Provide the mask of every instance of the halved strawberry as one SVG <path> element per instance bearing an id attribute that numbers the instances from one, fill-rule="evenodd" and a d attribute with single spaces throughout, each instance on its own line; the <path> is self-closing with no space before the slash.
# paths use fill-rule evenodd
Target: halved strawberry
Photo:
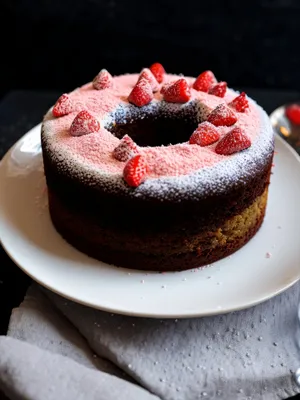
<path id="1" fill-rule="evenodd" d="M 191 96 L 190 88 L 185 78 L 181 78 L 176 81 L 170 85 L 166 87 L 163 93 L 164 99 L 165 101 L 175 103 L 184 103 L 188 102 Z"/>
<path id="2" fill-rule="evenodd" d="M 300 105 L 298 104 L 290 104 L 292 105 L 287 106 L 285 110 L 286 117 L 294 124 L 296 125 L 300 125 Z"/>
<path id="3" fill-rule="evenodd" d="M 68 94 L 62 94 L 57 101 L 54 106 L 52 110 L 52 112 L 53 116 L 58 117 L 66 115 L 70 113 L 74 110 L 74 106 L 73 102 L 69 96 Z"/>
<path id="4" fill-rule="evenodd" d="M 127 184 L 132 187 L 136 187 L 138 186 L 145 180 L 148 168 L 145 160 L 143 156 L 139 155 L 136 155 L 136 156 L 130 159 L 125 166 L 124 170 L 123 171 L 123 177 Z"/>
<path id="5" fill-rule="evenodd" d="M 93 81 L 93 85 L 94 89 L 98 90 L 102 90 L 111 87 L 113 83 L 113 79 L 111 75 L 106 69 L 102 69 L 96 76 Z"/>
<path id="6" fill-rule="evenodd" d="M 191 144 L 196 144 L 203 147 L 214 143 L 220 139 L 220 135 L 214 125 L 213 125 L 207 121 L 200 124 L 199 124 L 198 128 L 194 131 L 189 140 L 190 145 Z"/>
<path id="7" fill-rule="evenodd" d="M 162 83 L 164 78 L 165 72 L 165 70 L 161 63 L 155 63 L 151 65 L 150 68 L 149 68 L 152 73 L 156 79 L 158 83 Z"/>
<path id="8" fill-rule="evenodd" d="M 211 86 L 217 83 L 217 81 L 212 71 L 208 70 L 203 72 L 198 76 L 193 85 L 193 88 L 198 91 L 207 92 Z"/>
<path id="9" fill-rule="evenodd" d="M 141 107 L 146 105 L 151 102 L 152 98 L 153 100 L 153 95 L 151 86 L 147 80 L 145 79 L 140 79 L 136 84 L 132 90 L 128 97 L 128 101 L 133 104 L 139 107 Z"/>
<path id="10" fill-rule="evenodd" d="M 225 82 L 220 82 L 216 84 L 212 86 L 211 86 L 208 92 L 210 94 L 220 97 L 224 97 L 226 93 L 227 87 L 227 83 Z"/>
<path id="11" fill-rule="evenodd" d="M 241 128 L 237 127 L 236 127 L 224 136 L 217 145 L 214 151 L 218 154 L 225 155 L 229 155 L 242 150 L 249 148 L 251 145 L 251 141 L 249 137 L 245 134 Z"/>
<path id="12" fill-rule="evenodd" d="M 152 72 L 148 68 L 144 68 L 141 72 L 139 77 L 138 80 L 145 79 L 148 81 L 151 87 L 153 92 L 154 92 L 158 91 L 159 87 L 158 83 L 155 77 Z"/>
<path id="13" fill-rule="evenodd" d="M 139 153 L 138 148 L 136 144 L 131 138 L 130 136 L 126 135 L 120 140 L 120 141 L 117 147 L 114 149 L 113 154 L 114 158 L 118 160 L 119 161 L 127 161 L 131 158 Z"/>
<path id="14" fill-rule="evenodd" d="M 167 89 L 168 88 L 173 84 L 169 82 L 170 83 L 165 83 L 161 88 L 160 93 L 163 94 L 164 94 Z"/>
<path id="15" fill-rule="evenodd" d="M 215 108 L 209 115 L 207 119 L 207 121 L 216 126 L 230 126 L 237 122 L 237 117 L 233 111 L 224 104 L 221 104 Z"/>
<path id="16" fill-rule="evenodd" d="M 77 115 L 73 121 L 70 128 L 70 134 L 73 136 L 80 136 L 99 131 L 100 129 L 100 124 L 98 120 L 91 114 L 86 110 L 81 110 Z"/>
<path id="17" fill-rule="evenodd" d="M 233 99 L 228 105 L 233 108 L 237 111 L 239 112 L 243 112 L 249 107 L 249 103 L 245 92 L 242 92 L 242 93 Z"/>

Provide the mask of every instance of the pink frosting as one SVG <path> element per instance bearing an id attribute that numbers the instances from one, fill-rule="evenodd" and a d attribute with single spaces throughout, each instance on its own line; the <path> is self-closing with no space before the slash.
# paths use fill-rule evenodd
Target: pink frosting
<path id="1" fill-rule="evenodd" d="M 122 174 L 125 163 L 117 160 L 112 156 L 112 152 L 119 142 L 117 138 L 103 127 L 103 120 L 119 105 L 128 105 L 127 98 L 138 78 L 138 74 L 128 74 L 113 78 L 113 88 L 102 90 L 94 90 L 91 83 L 85 85 L 71 93 L 70 96 L 76 106 L 76 111 L 68 115 L 56 119 L 49 112 L 44 122 L 44 128 L 46 135 L 51 135 L 51 141 L 55 149 L 61 154 L 66 150 L 90 166 L 109 174 Z M 231 156 L 218 155 L 214 151 L 216 144 L 206 147 L 183 143 L 168 146 L 150 147 L 139 147 L 140 153 L 145 156 L 149 169 L 149 177 L 154 178 L 165 176 L 174 176 L 185 175 L 202 168 L 211 166 Z M 87 109 L 98 118 L 102 127 L 99 132 L 73 138 L 69 133 L 69 128 L 77 113 L 83 109 Z M 260 117 L 255 103 L 249 101 L 250 106 L 245 113 L 237 113 L 238 120 L 234 127 L 238 126 L 246 132 L 253 142 L 258 134 L 260 125 Z M 222 103 L 229 103 L 237 94 L 233 91 L 228 89 L 225 97 L 221 98 L 191 89 L 192 99 L 197 99 L 200 103 L 204 104 L 209 111 L 213 110 L 216 106 Z M 218 127 L 218 131 L 222 137 L 233 128 L 231 127 Z M 176 80 L 179 76 L 167 75 L 164 82 Z M 158 91 L 153 97 L 158 101 L 162 100 L 162 96 Z M 187 77 L 188 82 L 192 85 L 194 78 Z"/>

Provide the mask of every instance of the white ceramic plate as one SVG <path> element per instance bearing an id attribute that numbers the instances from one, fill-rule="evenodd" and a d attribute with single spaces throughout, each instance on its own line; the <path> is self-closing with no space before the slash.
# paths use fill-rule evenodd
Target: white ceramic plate
<path id="1" fill-rule="evenodd" d="M 74 249 L 62 239 L 52 226 L 48 212 L 45 180 L 43 174 L 40 143 L 40 124 L 20 139 L 6 155 L 0 165 L 0 236 L 3 247 L 19 267 L 40 284 L 69 299 L 96 308 L 112 312 L 140 316 L 170 318 L 193 317 L 223 313 L 249 307 L 264 301 L 283 291 L 295 283 L 300 277 L 300 158 L 280 137 L 275 138 L 278 153 L 275 157 L 275 168 L 272 176 L 267 214 L 263 227 L 249 243 L 233 255 L 206 268 L 173 273 L 148 273 L 119 268 L 94 260 Z"/>

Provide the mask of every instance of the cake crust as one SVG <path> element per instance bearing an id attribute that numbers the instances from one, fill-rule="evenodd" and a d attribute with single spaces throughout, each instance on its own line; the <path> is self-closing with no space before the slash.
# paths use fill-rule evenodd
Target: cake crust
<path id="1" fill-rule="evenodd" d="M 73 246 L 90 256 L 111 264 L 127 268 L 158 271 L 178 271 L 198 267 L 212 263 L 233 253 L 239 249 L 253 237 L 262 225 L 265 214 L 268 194 L 267 187 L 262 195 L 257 197 L 255 201 L 241 213 L 224 221 L 220 226 L 210 226 L 211 230 L 191 234 L 188 228 L 183 235 L 169 235 L 160 233 L 152 234 L 146 230 L 143 235 L 138 236 L 136 231 L 132 232 L 121 232 L 115 229 L 101 229 L 96 222 L 83 216 L 79 218 L 77 213 L 73 214 L 69 208 L 65 208 L 53 193 L 49 192 L 49 202 L 51 219 L 58 232 Z"/>

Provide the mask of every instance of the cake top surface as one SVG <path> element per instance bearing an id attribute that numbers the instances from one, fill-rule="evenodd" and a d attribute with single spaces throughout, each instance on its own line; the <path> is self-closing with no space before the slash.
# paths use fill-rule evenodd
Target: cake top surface
<path id="1" fill-rule="evenodd" d="M 55 118 L 50 109 L 43 120 L 42 134 L 44 146 L 59 163 L 62 169 L 67 169 L 73 174 L 94 185 L 105 186 L 112 191 L 124 191 L 134 196 L 164 197 L 168 194 L 177 193 L 177 199 L 181 197 L 180 192 L 188 192 L 190 196 L 199 195 L 202 191 L 212 192 L 225 190 L 232 181 L 245 178 L 253 169 L 258 168 L 261 160 L 271 152 L 273 147 L 273 133 L 267 115 L 253 100 L 249 99 L 249 107 L 243 112 L 235 112 L 238 121 L 232 126 L 220 126 L 216 127 L 221 139 L 234 128 L 239 127 L 245 132 L 251 141 L 251 147 L 243 151 L 230 155 L 217 154 L 215 150 L 217 143 L 203 147 L 189 143 L 188 138 L 183 143 L 173 143 L 166 146 L 138 147 L 138 151 L 146 161 L 148 168 L 146 181 L 136 188 L 129 188 L 123 180 L 123 172 L 126 162 L 117 160 L 112 154 L 121 141 L 112 132 L 114 126 L 149 117 L 154 118 L 160 115 L 184 118 L 190 116 L 198 122 L 205 121 L 213 110 L 221 104 L 227 105 L 239 94 L 228 88 L 224 97 L 220 97 L 193 89 L 192 85 L 196 78 L 184 77 L 191 87 L 189 101 L 183 104 L 165 102 L 160 91 L 154 93 L 152 101 L 141 108 L 129 103 L 128 96 L 139 78 L 139 74 L 126 74 L 113 78 L 113 86 L 102 90 L 95 90 L 91 82 L 71 92 L 69 96 L 73 103 L 73 111 L 66 115 Z M 87 109 L 100 123 L 100 130 L 81 136 L 71 136 L 70 127 L 77 113 Z M 163 84 L 179 80 L 182 76 L 166 74 Z"/>

